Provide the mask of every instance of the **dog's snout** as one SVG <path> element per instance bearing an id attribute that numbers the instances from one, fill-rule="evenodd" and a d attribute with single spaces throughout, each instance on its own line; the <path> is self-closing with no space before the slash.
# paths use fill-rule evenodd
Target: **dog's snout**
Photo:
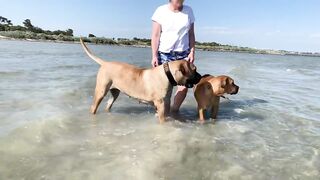
<path id="1" fill-rule="evenodd" d="M 238 93 L 240 88 L 238 87 L 240 86 L 235 86 L 234 91 L 232 94 L 233 95 Z"/>
<path id="2" fill-rule="evenodd" d="M 197 72 L 195 72 L 195 73 L 191 79 L 192 79 L 192 83 L 194 84 L 198 84 L 200 81 L 202 77 L 202 75 Z"/>
<path id="3" fill-rule="evenodd" d="M 196 83 L 194 84 L 198 84 L 200 81 L 202 77 L 202 75 L 197 72 L 194 73 L 196 73 L 195 76 Z"/>
<path id="4" fill-rule="evenodd" d="M 188 88 L 192 88 L 194 85 L 199 83 L 202 77 L 198 72 L 195 72 L 192 77 L 188 78 L 190 79 L 187 79 L 186 83 L 186 87 Z"/>

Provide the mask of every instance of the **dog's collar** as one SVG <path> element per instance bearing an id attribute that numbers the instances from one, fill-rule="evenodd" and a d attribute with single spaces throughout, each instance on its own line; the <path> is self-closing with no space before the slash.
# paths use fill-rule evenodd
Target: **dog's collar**
<path id="1" fill-rule="evenodd" d="M 231 100 L 229 98 L 222 95 L 223 96 L 219 96 L 227 100 Z"/>
<path id="2" fill-rule="evenodd" d="M 169 81 L 172 86 L 177 86 L 178 85 L 173 76 L 170 70 L 169 65 L 168 63 L 164 63 L 163 66 L 165 73 Z"/>

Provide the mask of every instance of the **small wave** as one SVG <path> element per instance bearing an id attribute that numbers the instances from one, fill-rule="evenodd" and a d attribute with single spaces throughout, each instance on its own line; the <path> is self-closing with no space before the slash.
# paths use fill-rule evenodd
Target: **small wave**
<path id="1" fill-rule="evenodd" d="M 0 72 L 0 76 L 3 77 L 18 76 L 22 75 L 25 73 L 21 71 L 19 72 Z"/>
<path id="2" fill-rule="evenodd" d="M 89 66 L 85 65 L 60 65 L 58 66 L 52 67 L 52 69 L 77 69 L 86 68 Z"/>
<path id="3" fill-rule="evenodd" d="M 303 69 L 298 69 L 297 72 L 303 75 L 308 76 L 315 76 L 319 75 L 319 71 L 315 70 Z"/>
<path id="4" fill-rule="evenodd" d="M 235 111 L 235 112 L 239 114 L 240 114 L 245 111 L 245 110 L 238 108 L 233 110 Z"/>

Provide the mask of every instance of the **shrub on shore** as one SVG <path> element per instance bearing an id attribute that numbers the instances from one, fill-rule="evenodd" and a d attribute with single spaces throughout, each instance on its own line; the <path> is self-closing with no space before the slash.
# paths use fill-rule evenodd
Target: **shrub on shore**
<path id="1" fill-rule="evenodd" d="M 16 39 L 26 39 L 43 40 L 62 41 L 77 42 L 81 41 L 79 37 L 67 36 L 62 34 L 56 35 L 50 35 L 43 33 L 37 33 L 29 31 L 20 31 L 16 30 L 18 31 L 0 31 L 0 35 L 6 37 Z M 84 37 L 82 38 L 84 42 L 99 44 L 118 45 L 119 43 L 113 39 L 101 37 L 97 37 L 91 38 Z M 128 44 L 127 42 L 120 42 L 120 44 L 127 45 L 133 45 L 133 43 Z"/>
<path id="2" fill-rule="evenodd" d="M 10 38 L 19 39 L 27 39 L 44 40 L 52 40 L 69 41 L 74 41 L 74 37 L 70 36 L 66 36 L 61 34 L 57 36 L 58 35 L 50 35 L 43 33 L 37 33 L 29 31 L 0 31 L 0 35 L 3 36 Z"/>
<path id="3" fill-rule="evenodd" d="M 111 39 L 102 37 L 91 37 L 93 38 L 88 38 L 88 41 L 92 43 L 99 44 L 105 44 L 114 45 L 118 44 L 117 42 Z"/>

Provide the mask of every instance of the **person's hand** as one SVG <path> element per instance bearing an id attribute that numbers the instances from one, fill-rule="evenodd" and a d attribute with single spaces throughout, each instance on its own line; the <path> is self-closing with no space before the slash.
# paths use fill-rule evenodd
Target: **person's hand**
<path id="1" fill-rule="evenodd" d="M 190 53 L 187 58 L 188 61 L 193 64 L 195 59 L 195 53 L 194 52 L 190 52 Z"/>
<path id="2" fill-rule="evenodd" d="M 153 57 L 151 62 L 152 66 L 153 67 L 157 67 L 158 65 L 158 58 L 157 57 Z"/>

